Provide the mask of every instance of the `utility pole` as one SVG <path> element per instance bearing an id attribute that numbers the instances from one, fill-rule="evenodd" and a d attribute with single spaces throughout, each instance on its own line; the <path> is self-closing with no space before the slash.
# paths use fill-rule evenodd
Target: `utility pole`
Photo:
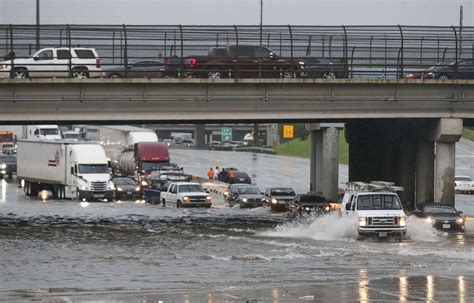
<path id="1" fill-rule="evenodd" d="M 36 0 L 36 49 L 37 51 L 40 47 L 40 10 L 40 0 Z"/>
<path id="2" fill-rule="evenodd" d="M 259 43 L 260 47 L 262 47 L 263 37 L 263 0 L 260 0 L 260 36 Z M 258 140 L 259 127 L 258 123 L 254 123 L 254 145 L 257 146 L 259 145 Z M 261 64 L 261 60 L 258 61 L 260 61 L 259 66 L 259 79 L 261 76 L 261 72 L 262 68 Z"/>
<path id="3" fill-rule="evenodd" d="M 459 20 L 459 57 L 461 57 L 462 53 L 462 39 L 463 21 L 463 5 L 460 5 Z"/>

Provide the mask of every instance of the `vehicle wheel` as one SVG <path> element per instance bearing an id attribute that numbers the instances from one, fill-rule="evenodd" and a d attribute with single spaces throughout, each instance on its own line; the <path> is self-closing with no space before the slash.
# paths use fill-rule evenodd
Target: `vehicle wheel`
<path id="1" fill-rule="evenodd" d="M 325 72 L 322 76 L 323 79 L 336 79 L 336 74 L 333 72 Z"/>
<path id="2" fill-rule="evenodd" d="M 15 68 L 11 73 L 10 77 L 14 79 L 24 79 L 28 78 L 29 75 L 27 69 L 25 68 Z"/>
<path id="3" fill-rule="evenodd" d="M 85 79 L 89 78 L 89 74 L 87 68 L 83 67 L 77 67 L 72 70 L 72 77 L 73 79 L 77 79 L 82 80 L 80 79 Z"/>
<path id="4" fill-rule="evenodd" d="M 207 75 L 208 77 L 208 79 L 217 80 L 223 78 L 223 75 L 221 70 L 216 68 L 210 68 Z"/>
<path id="5" fill-rule="evenodd" d="M 439 80 L 446 81 L 444 80 L 449 80 L 449 77 L 445 74 L 440 75 L 437 79 Z"/>
<path id="6" fill-rule="evenodd" d="M 116 73 L 112 74 L 108 77 L 111 79 L 119 79 L 122 77 L 118 74 L 114 74 Z"/>
<path id="7" fill-rule="evenodd" d="M 294 72 L 290 70 L 283 70 L 281 74 L 281 78 L 285 79 L 289 79 L 296 78 L 296 72 Z"/>

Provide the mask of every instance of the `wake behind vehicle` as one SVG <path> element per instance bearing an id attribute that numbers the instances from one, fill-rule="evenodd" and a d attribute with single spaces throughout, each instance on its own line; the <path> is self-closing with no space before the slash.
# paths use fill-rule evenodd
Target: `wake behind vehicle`
<path id="1" fill-rule="evenodd" d="M 414 213 L 417 217 L 426 219 L 428 223 L 432 224 L 437 230 L 447 231 L 464 232 L 465 228 L 465 220 L 463 216 L 462 217 L 462 212 L 458 211 L 453 207 L 448 205 L 444 205 L 439 203 L 423 203 L 418 205 Z"/>
<path id="2" fill-rule="evenodd" d="M 404 188 L 396 186 L 390 182 L 375 181 L 370 183 L 362 182 L 352 182 L 347 184 L 347 188 L 342 203 L 342 209 L 349 213 L 353 213 L 357 215 L 358 230 L 359 236 L 363 237 L 372 236 L 383 238 L 390 236 L 397 236 L 401 239 L 406 233 L 406 216 L 399 198 L 396 191 L 402 191 Z"/>
<path id="3" fill-rule="evenodd" d="M 77 47 L 70 48 L 66 47 L 59 48 L 48 48 L 40 49 L 30 57 L 26 58 L 14 58 L 0 62 L 0 78 L 10 78 L 21 79 L 37 77 L 70 77 L 76 79 L 85 79 L 101 76 L 101 61 L 95 49 L 91 48 Z"/>
<path id="4" fill-rule="evenodd" d="M 289 210 L 290 202 L 294 200 L 296 196 L 296 194 L 292 188 L 278 187 L 268 188 L 265 192 L 262 201 L 264 204 L 270 206 L 272 211 L 285 211 Z"/>
<path id="5" fill-rule="evenodd" d="M 313 214 L 322 215 L 328 213 L 333 210 L 329 202 L 325 197 L 318 193 L 309 193 L 305 194 L 299 194 L 295 197 L 294 201 L 291 202 L 289 206 L 290 216 L 294 216 L 299 215 L 299 216 L 307 214 Z"/>

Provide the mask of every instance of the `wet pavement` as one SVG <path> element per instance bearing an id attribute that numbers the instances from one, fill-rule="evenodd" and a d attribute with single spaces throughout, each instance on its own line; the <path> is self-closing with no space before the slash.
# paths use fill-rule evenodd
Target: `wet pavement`
<path id="1" fill-rule="evenodd" d="M 358 241 L 353 218 L 332 214 L 321 218 L 311 217 L 297 222 L 289 220 L 285 214 L 272 214 L 268 208 L 246 209 L 231 208 L 223 204 L 222 197 L 214 194 L 212 209 L 178 209 L 133 202 L 93 203 L 32 199 L 25 196 L 15 183 L 1 180 L 0 188 L 0 301 L 7 302 L 37 301 L 42 302 L 200 302 L 324 302 L 407 301 L 474 302 L 474 220 L 467 221 L 465 235 L 441 233 L 433 229 L 423 220 L 408 218 L 408 238 L 402 241 Z M 290 185 L 300 192 L 306 192 L 310 160 L 241 153 L 171 150 L 171 157 L 189 173 L 204 175 L 208 165 L 235 166 L 247 170 L 261 189 L 271 185 Z M 456 195 L 457 207 L 474 216 L 474 195 Z M 457 166 L 471 167 L 469 146 L 457 161 Z M 341 166 L 341 184 L 347 179 L 347 167 Z"/>

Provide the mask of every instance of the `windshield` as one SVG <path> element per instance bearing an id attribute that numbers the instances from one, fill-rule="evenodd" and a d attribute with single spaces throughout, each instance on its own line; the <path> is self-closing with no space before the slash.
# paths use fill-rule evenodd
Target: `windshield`
<path id="1" fill-rule="evenodd" d="M 302 195 L 299 200 L 302 203 L 327 203 L 327 201 L 325 197 L 313 195 Z"/>
<path id="2" fill-rule="evenodd" d="M 0 163 L 16 163 L 16 157 L 14 157 L 2 156 L 4 157 L 0 157 Z"/>
<path id="3" fill-rule="evenodd" d="M 80 164 L 79 167 L 79 173 L 84 174 L 91 174 L 108 173 L 108 169 L 106 164 Z"/>
<path id="4" fill-rule="evenodd" d="M 80 134 L 64 134 L 64 139 L 78 139 L 80 138 Z"/>
<path id="5" fill-rule="evenodd" d="M 0 132 L 0 142 L 11 141 L 13 140 L 13 134 L 8 132 Z"/>
<path id="6" fill-rule="evenodd" d="M 194 184 L 191 184 L 187 185 L 183 185 L 179 186 L 179 192 L 204 192 L 204 191 L 200 185 Z"/>
<path id="7" fill-rule="evenodd" d="M 391 210 L 398 210 L 402 209 L 401 204 L 398 197 L 394 195 L 378 194 L 373 195 L 362 195 L 358 197 L 357 202 L 357 210 L 376 210 L 380 209 Z"/>
<path id="8" fill-rule="evenodd" d="M 119 185 L 135 185 L 135 183 L 132 179 L 126 178 L 121 178 L 119 179 L 115 179 L 113 180 L 114 184 Z"/>
<path id="9" fill-rule="evenodd" d="M 461 181 L 468 182 L 472 181 L 470 177 L 455 177 L 455 181 Z"/>
<path id="10" fill-rule="evenodd" d="M 295 196 L 295 192 L 290 188 L 276 188 L 278 189 L 274 189 L 271 191 L 271 195 L 278 196 Z"/>
<path id="11" fill-rule="evenodd" d="M 57 129 L 40 129 L 40 134 L 43 135 L 57 135 L 59 134 L 59 130 Z"/>
<path id="12" fill-rule="evenodd" d="M 240 187 L 242 188 L 238 188 L 239 195 L 240 194 L 261 194 L 259 189 L 255 187 Z"/>
<path id="13" fill-rule="evenodd" d="M 143 161 L 142 164 L 142 170 L 157 170 L 165 166 L 169 166 L 171 164 L 167 161 L 165 162 L 147 161 Z"/>
<path id="14" fill-rule="evenodd" d="M 425 206 L 424 208 L 424 212 L 427 213 L 443 213 L 456 214 L 457 212 L 454 208 L 447 206 Z"/>

